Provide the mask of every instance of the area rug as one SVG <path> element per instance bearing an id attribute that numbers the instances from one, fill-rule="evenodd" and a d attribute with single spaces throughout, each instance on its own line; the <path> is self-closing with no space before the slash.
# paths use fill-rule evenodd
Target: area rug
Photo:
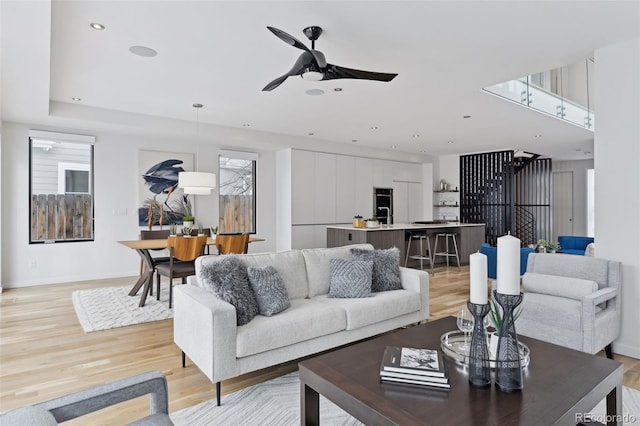
<path id="1" fill-rule="evenodd" d="M 72 296 L 73 303 L 79 322 L 85 332 L 90 332 L 173 318 L 173 310 L 168 308 L 168 286 L 164 285 L 161 289 L 160 301 L 156 300 L 155 293 L 153 297 L 147 297 L 145 307 L 139 307 L 141 289 L 137 296 L 128 296 L 131 286 L 117 287 L 112 287 L 73 291 Z"/>
<path id="2" fill-rule="evenodd" d="M 300 425 L 300 384 L 297 371 L 269 381 L 252 386 L 222 397 L 222 405 L 218 408 L 215 399 L 172 413 L 171 417 L 176 426 L 203 426 L 207 425 L 226 426 L 273 426 Z M 363 424 L 326 399 L 320 396 L 320 425 L 344 426 L 361 425 Z M 623 386 L 623 401 L 624 425 L 635 425 L 640 424 L 640 391 Z M 606 409 L 603 400 L 591 413 L 596 419 L 605 417 Z"/>

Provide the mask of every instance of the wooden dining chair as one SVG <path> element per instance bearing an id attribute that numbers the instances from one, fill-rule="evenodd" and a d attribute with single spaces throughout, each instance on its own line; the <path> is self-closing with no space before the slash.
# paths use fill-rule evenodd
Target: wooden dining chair
<path id="1" fill-rule="evenodd" d="M 157 239 L 164 239 L 168 238 L 170 234 L 169 230 L 140 230 L 140 240 Z M 156 265 L 162 263 L 169 262 L 169 256 L 155 256 L 151 255 L 152 260 L 154 265 L 154 270 Z M 142 259 L 141 258 L 140 274 L 142 274 L 144 266 Z M 150 294 L 152 295 L 152 287 L 150 284 L 149 289 Z M 166 249 L 156 249 L 153 251 L 161 251 Z"/>
<path id="2" fill-rule="evenodd" d="M 167 245 L 170 253 L 170 258 L 169 262 L 156 265 L 157 277 L 157 284 L 156 288 L 158 301 L 160 297 L 160 292 L 161 276 L 166 276 L 169 280 L 169 308 L 172 308 L 172 291 L 174 278 L 181 278 L 184 285 L 187 276 L 195 275 L 195 259 L 202 255 L 208 238 L 205 234 L 204 236 L 188 237 L 181 236 L 169 237 Z"/>
<path id="3" fill-rule="evenodd" d="M 231 254 L 247 254 L 250 234 L 223 234 L 221 235 L 217 235 L 215 239 L 216 246 L 220 255 Z"/>

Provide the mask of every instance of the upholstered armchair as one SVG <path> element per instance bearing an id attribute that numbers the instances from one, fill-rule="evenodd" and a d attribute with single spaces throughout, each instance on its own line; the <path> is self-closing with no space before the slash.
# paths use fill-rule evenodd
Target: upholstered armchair
<path id="1" fill-rule="evenodd" d="M 516 322 L 516 330 L 519 334 L 593 354 L 598 352 L 604 348 L 608 357 L 612 358 L 611 344 L 619 335 L 621 316 L 621 263 L 599 258 L 558 254 L 531 253 L 529 257 L 526 272 L 522 278 L 524 293 L 521 313 Z"/>
<path id="2" fill-rule="evenodd" d="M 0 424 L 4 426 L 18 426 L 33 425 L 44 426 L 55 425 L 131 399 L 150 394 L 150 415 L 131 424 L 139 426 L 145 425 L 164 426 L 173 425 L 168 413 L 168 396 L 166 379 L 163 373 L 159 371 L 153 371 L 91 388 L 30 406 L 21 407 L 0 415 Z"/>
<path id="3" fill-rule="evenodd" d="M 492 246 L 487 243 L 482 243 L 480 247 L 480 253 L 485 254 L 487 258 L 488 277 L 495 280 L 497 276 L 497 248 Z M 520 249 L 520 275 L 523 275 L 525 273 L 527 265 L 527 261 L 529 254 L 534 252 L 533 248 L 525 247 Z"/>

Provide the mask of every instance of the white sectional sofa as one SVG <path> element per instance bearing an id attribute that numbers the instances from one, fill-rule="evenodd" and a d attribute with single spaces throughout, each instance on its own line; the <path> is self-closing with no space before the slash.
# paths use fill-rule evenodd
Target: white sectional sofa
<path id="1" fill-rule="evenodd" d="M 174 341 L 180 348 L 187 355 L 216 386 L 220 405 L 220 382 L 249 372 L 296 359 L 428 319 L 429 313 L 429 291 L 428 274 L 423 271 L 401 268 L 402 289 L 374 293 L 373 297 L 342 299 L 328 297 L 330 280 L 329 265 L 330 258 L 349 258 L 352 247 L 374 250 L 369 243 L 335 248 L 295 250 L 283 252 L 241 255 L 246 266 L 274 265 L 285 284 L 290 302 L 290 308 L 270 317 L 258 315 L 246 325 L 238 326 L 234 306 L 216 297 L 214 293 L 199 287 L 199 276 L 205 256 L 196 260 L 196 276 L 189 277 L 187 285 L 176 286 L 174 309 Z"/>

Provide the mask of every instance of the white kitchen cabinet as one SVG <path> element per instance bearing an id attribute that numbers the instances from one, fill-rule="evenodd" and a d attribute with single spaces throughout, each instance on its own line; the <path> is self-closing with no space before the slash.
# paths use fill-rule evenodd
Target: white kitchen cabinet
<path id="1" fill-rule="evenodd" d="M 394 182 L 394 223 L 409 223 L 421 220 L 424 220 L 423 204 L 422 199 L 423 199 L 422 190 L 423 186 L 421 183 L 409 182 Z"/>
<path id="2" fill-rule="evenodd" d="M 355 180 L 356 182 L 356 191 L 355 198 L 356 202 L 354 214 L 360 214 L 366 219 L 371 217 L 373 213 L 373 209 L 374 165 L 373 160 L 368 158 L 357 157 L 355 158 L 356 176 Z"/>
<path id="3" fill-rule="evenodd" d="M 408 223 L 408 191 L 407 186 L 409 185 L 405 182 L 393 182 L 393 222 L 397 224 L 398 223 Z"/>
<path id="4" fill-rule="evenodd" d="M 396 181 L 415 182 L 419 183 L 423 181 L 422 164 L 401 162 L 393 161 L 393 180 Z"/>
<path id="5" fill-rule="evenodd" d="M 326 248 L 327 244 L 327 236 L 326 225 L 294 225 L 292 228 L 292 249 L 319 248 Z"/>
<path id="6" fill-rule="evenodd" d="M 312 224 L 315 220 L 315 207 L 314 196 L 316 176 L 316 153 L 307 151 L 297 150 L 292 150 L 291 161 L 291 179 L 292 195 L 291 199 L 292 207 L 292 224 Z"/>
<path id="7" fill-rule="evenodd" d="M 320 224 L 331 224 L 336 223 L 336 207 L 337 203 L 336 188 L 337 183 L 336 168 L 336 155 L 324 153 L 315 153 L 315 177 L 313 186 L 314 190 L 310 195 L 313 200 L 314 217 L 312 221 L 307 223 Z"/>
<path id="8" fill-rule="evenodd" d="M 353 216 L 357 214 L 362 214 L 357 211 L 356 202 L 356 169 L 355 165 L 356 161 L 355 157 L 343 155 L 336 155 L 336 162 L 336 220 L 338 223 L 343 222 L 352 223 Z"/>

